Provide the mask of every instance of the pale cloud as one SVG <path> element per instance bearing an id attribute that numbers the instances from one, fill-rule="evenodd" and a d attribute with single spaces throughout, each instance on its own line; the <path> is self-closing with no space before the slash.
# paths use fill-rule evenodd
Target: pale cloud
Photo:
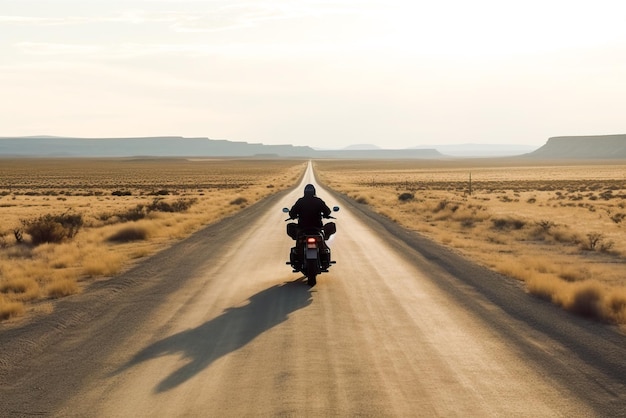
<path id="1" fill-rule="evenodd" d="M 68 16 L 50 17 L 19 15 L 0 15 L 0 23 L 18 25 L 42 26 L 81 25 L 96 23 L 122 23 L 136 25 L 151 23 L 162 23 L 169 24 L 171 29 L 183 32 L 206 32 L 256 27 L 273 21 L 303 18 L 320 18 L 330 15 L 343 15 L 355 13 L 328 3 L 323 9 L 320 4 L 312 5 L 304 1 L 296 3 L 290 2 L 255 2 L 247 3 L 217 2 L 206 4 L 200 1 L 199 5 L 206 6 L 206 10 L 198 10 L 191 12 L 180 10 L 173 10 L 155 11 L 132 8 L 103 15 Z M 190 2 L 171 1 L 171 4 L 179 6 Z M 137 0 L 130 3 L 136 6 Z"/>
<path id="2" fill-rule="evenodd" d="M 104 49 L 102 47 L 95 45 L 64 44 L 60 43 L 25 42 L 24 42 L 20 42 L 16 44 L 16 48 L 22 53 L 27 55 L 50 56 L 55 56 L 62 55 L 66 56 L 71 55 L 79 55 L 84 56 L 89 54 L 94 55 L 101 53 Z"/>
<path id="3" fill-rule="evenodd" d="M 174 25 L 184 22 L 199 19 L 198 15 L 194 15 L 178 12 L 146 12 L 138 10 L 129 10 L 110 16 L 76 16 L 54 17 L 20 16 L 0 16 L 0 23 L 17 25 L 42 26 L 66 26 L 87 25 L 95 23 L 122 23 L 136 25 L 147 23 L 170 23 Z"/>

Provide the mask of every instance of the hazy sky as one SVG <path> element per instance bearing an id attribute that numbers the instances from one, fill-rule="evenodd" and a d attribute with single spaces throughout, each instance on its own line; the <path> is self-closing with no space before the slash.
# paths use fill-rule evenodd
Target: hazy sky
<path id="1" fill-rule="evenodd" d="M 626 2 L 622 0 L 437 0 L 334 0 L 330 1 L 308 0 L 0 0 L 0 136 L 46 135 L 104 137 L 170 135 L 210 137 L 240 141 L 336 147 L 366 142 L 389 148 L 452 143 L 509 143 L 541 145 L 551 136 L 626 133 Z"/>

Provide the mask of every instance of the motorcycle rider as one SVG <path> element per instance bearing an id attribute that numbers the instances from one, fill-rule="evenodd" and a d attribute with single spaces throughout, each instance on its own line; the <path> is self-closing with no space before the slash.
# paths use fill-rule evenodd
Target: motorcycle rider
<path id="1" fill-rule="evenodd" d="M 330 216 L 331 210 L 322 199 L 316 196 L 316 191 L 314 185 L 310 184 L 307 184 L 304 189 L 304 196 L 298 199 L 289 212 L 290 217 L 294 219 L 298 218 L 298 225 L 300 229 L 313 228 L 322 228 L 323 226 L 322 217 L 326 218 Z"/>

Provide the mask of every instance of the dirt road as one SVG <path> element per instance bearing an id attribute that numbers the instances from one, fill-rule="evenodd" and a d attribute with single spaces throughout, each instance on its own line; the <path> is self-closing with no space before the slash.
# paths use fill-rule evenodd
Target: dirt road
<path id="1" fill-rule="evenodd" d="M 74 416 L 78 417 L 187 416 L 626 416 L 626 337 L 616 329 L 571 316 L 545 302 L 526 295 L 518 283 L 500 277 L 323 190 L 317 191 L 330 205 L 339 204 L 338 232 L 330 244 L 337 264 L 311 288 L 285 264 L 292 241 L 286 235 L 282 207 L 291 205 L 302 192 L 302 185 L 290 194 L 284 193 L 247 209 L 233 218 L 210 227 L 143 262 L 120 277 L 94 284 L 86 293 L 60 301 L 53 314 L 33 322 L 0 325 L 0 416 Z M 303 181 L 314 182 L 309 171 Z"/>

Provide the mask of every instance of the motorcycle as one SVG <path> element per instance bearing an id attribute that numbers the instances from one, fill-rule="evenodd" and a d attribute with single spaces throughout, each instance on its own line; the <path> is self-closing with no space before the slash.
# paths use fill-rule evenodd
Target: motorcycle
<path id="1" fill-rule="evenodd" d="M 290 255 L 290 261 L 285 263 L 291 266 L 294 272 L 302 272 L 307 278 L 307 282 L 309 286 L 315 286 L 317 275 L 328 271 L 329 267 L 337 262 L 331 259 L 331 252 L 326 243 L 330 236 L 336 232 L 336 226 L 334 222 L 328 222 L 320 228 L 310 228 L 302 229 L 295 223 L 289 223 L 287 226 L 287 233 L 291 238 L 295 240 L 295 246 L 291 248 Z M 332 207 L 333 212 L 339 211 L 339 206 Z M 281 210 L 285 213 L 289 212 L 288 207 Z M 328 216 L 327 219 L 337 219 L 332 216 Z M 295 220 L 290 217 L 284 221 Z"/>

